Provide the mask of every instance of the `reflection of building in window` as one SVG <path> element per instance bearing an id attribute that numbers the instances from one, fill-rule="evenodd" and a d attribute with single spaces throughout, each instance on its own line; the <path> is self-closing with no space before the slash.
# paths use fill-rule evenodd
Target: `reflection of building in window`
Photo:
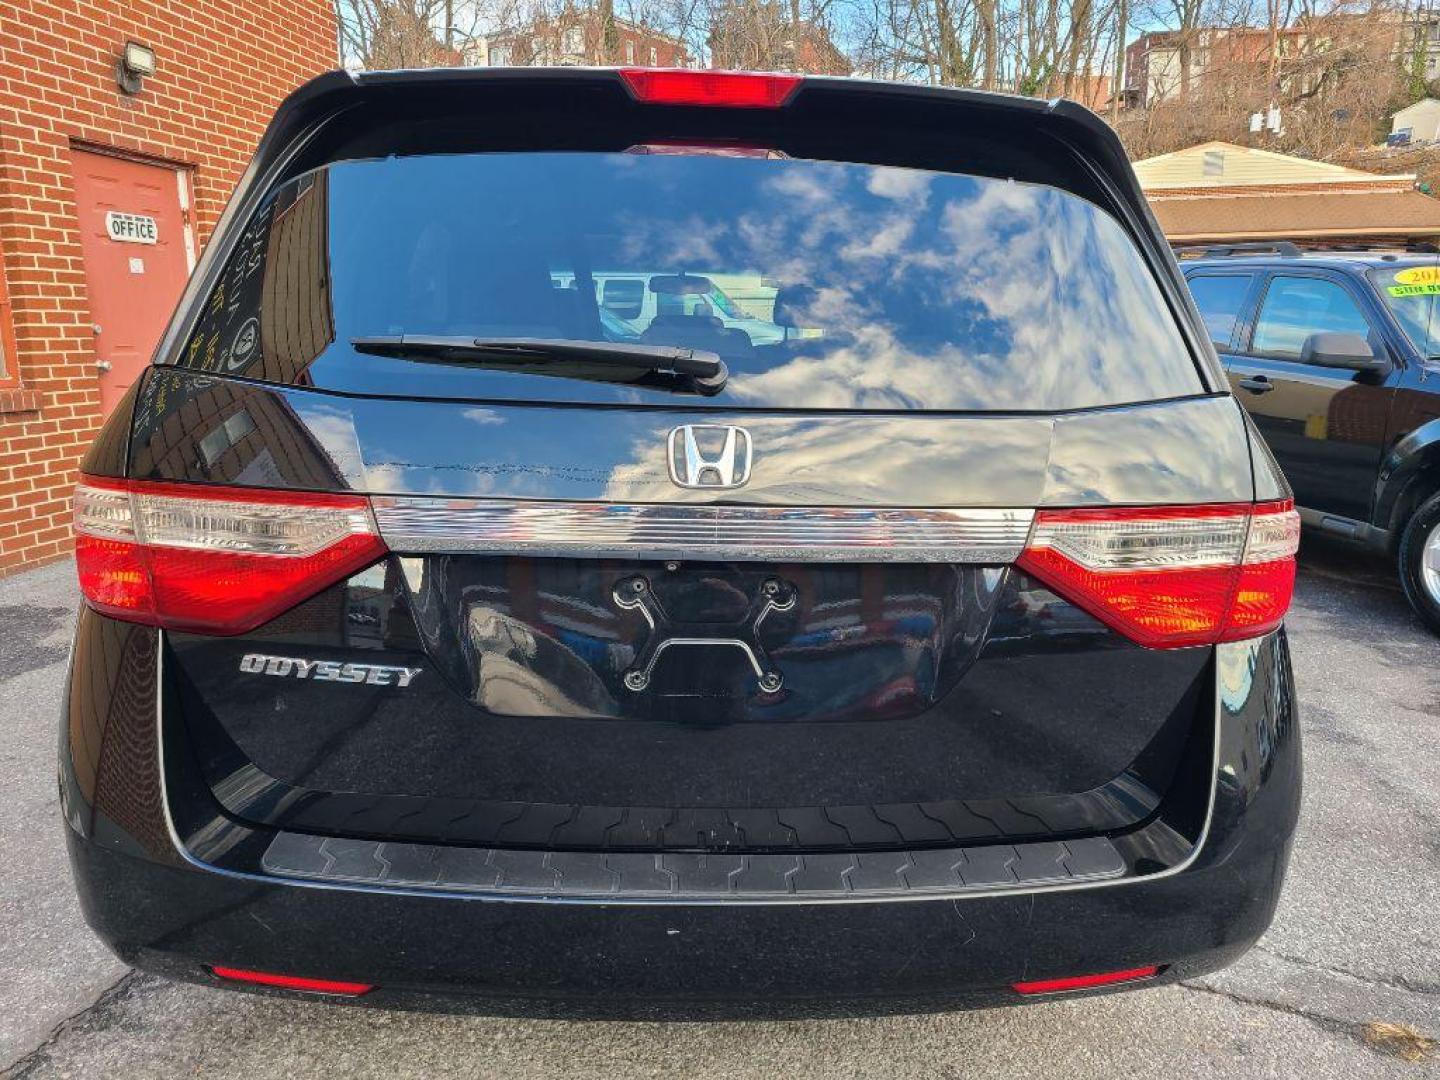
<path id="1" fill-rule="evenodd" d="M 270 231 L 260 306 L 260 342 L 263 355 L 263 379 L 285 383 L 303 382 L 302 373 L 334 338 L 329 286 L 327 173 L 320 171 L 301 183 L 292 204 L 276 211 Z"/>
<path id="2" fill-rule="evenodd" d="M 286 186 L 247 225 L 207 303 L 184 351 L 184 366 L 193 369 L 294 384 L 307 383 L 306 369 L 334 338 L 329 283 L 328 250 L 328 175 L 323 171 Z"/>
<path id="3" fill-rule="evenodd" d="M 241 442 L 244 438 L 255 430 L 255 425 L 248 412 L 242 409 L 228 416 L 222 423 L 200 438 L 199 443 L 199 450 L 207 468 L 213 470 L 227 451 Z"/>

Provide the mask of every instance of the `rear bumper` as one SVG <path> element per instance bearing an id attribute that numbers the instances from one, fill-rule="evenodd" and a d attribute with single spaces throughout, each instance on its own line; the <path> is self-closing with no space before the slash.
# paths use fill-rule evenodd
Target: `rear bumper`
<path id="1" fill-rule="evenodd" d="M 688 897 L 620 903 L 550 896 L 394 888 L 266 874 L 263 855 L 273 839 L 218 817 L 208 827 L 170 820 L 159 774 L 154 699 L 116 679 L 120 695 L 94 701 L 95 665 L 142 665 L 155 648 L 154 633 L 86 616 L 77 649 L 68 722 L 61 739 L 61 784 L 74 876 L 88 922 L 124 961 L 174 977 L 220 984 L 206 969 L 215 965 L 376 984 L 364 1004 L 554 1015 L 652 1015 L 727 1016 L 845 1014 L 983 1006 L 1026 1001 L 1009 987 L 1018 981 L 1165 964 L 1157 983 L 1188 977 L 1231 963 L 1266 930 L 1278 899 L 1300 800 L 1300 750 L 1285 634 L 1218 649 L 1219 704 L 1210 813 L 1194 850 L 1172 869 L 1105 882 L 895 899 L 727 903 Z M 170 805 L 187 802 L 183 773 L 169 769 Z M 87 633 L 109 639 L 84 646 Z"/>
<path id="2" fill-rule="evenodd" d="M 1245 951 L 1270 922 L 1285 853 L 1270 850 L 1242 863 L 1124 888 L 974 900 L 841 905 L 701 906 L 625 906 L 515 903 L 248 882 L 171 867 L 103 850 L 72 835 L 72 860 L 90 924 L 127 963 L 181 979 L 209 982 L 203 964 L 377 983 L 363 1003 L 541 1015 L 612 1016 L 642 1015 L 723 1016 L 824 1015 L 988 1006 L 1025 1000 L 1008 987 L 1021 978 L 1123 969 L 1159 962 L 1170 965 L 1157 981 L 1170 981 L 1223 967 Z"/>

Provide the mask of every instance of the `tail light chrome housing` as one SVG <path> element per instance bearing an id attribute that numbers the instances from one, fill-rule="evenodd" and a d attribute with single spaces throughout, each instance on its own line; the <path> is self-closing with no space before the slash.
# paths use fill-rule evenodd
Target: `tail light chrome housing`
<path id="1" fill-rule="evenodd" d="M 1300 522 L 1292 502 L 1166 507 L 1045 510 L 1038 512 L 1029 541 L 1017 565 L 1061 595 L 1136 642 L 1155 649 L 1199 645 L 1259 636 L 1277 627 L 1288 609 L 1293 591 Z"/>
<path id="2" fill-rule="evenodd" d="M 91 607 L 114 617 L 174 629 L 225 635 L 245 633 L 383 556 L 385 551 L 365 496 L 268 491 L 260 489 L 110 480 L 83 477 L 75 496 L 76 559 L 82 592 Z"/>

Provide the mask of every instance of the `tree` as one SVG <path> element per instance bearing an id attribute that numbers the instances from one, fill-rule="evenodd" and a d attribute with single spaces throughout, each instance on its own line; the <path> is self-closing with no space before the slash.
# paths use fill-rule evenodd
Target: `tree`
<path id="1" fill-rule="evenodd" d="M 467 8 L 474 19 L 479 13 L 473 6 L 462 3 L 457 7 L 455 0 L 342 0 L 338 8 L 342 52 L 348 62 L 356 62 L 368 69 L 450 66 L 460 61 L 453 46 L 459 37 L 468 37 L 457 24 L 457 12 Z"/>

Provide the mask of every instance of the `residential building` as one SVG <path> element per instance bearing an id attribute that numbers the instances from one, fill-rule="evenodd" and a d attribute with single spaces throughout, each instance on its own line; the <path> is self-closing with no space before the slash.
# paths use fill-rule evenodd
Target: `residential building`
<path id="1" fill-rule="evenodd" d="M 792 26 L 789 6 L 773 0 L 758 3 L 732 0 L 713 11 L 708 42 L 712 67 L 724 69 L 801 71 L 809 74 L 848 75 L 853 71 L 850 61 L 835 44 L 828 29 L 822 22 L 801 19 L 798 26 Z"/>
<path id="2" fill-rule="evenodd" d="M 1234 27 L 1226 28 L 1200 28 L 1187 33 L 1168 31 L 1143 34 L 1126 48 L 1124 100 L 1128 107 L 1145 108 L 1218 83 L 1226 84 L 1268 78 L 1272 72 L 1281 82 L 1287 77 L 1286 62 L 1297 55 L 1305 40 L 1305 31 L 1299 28 L 1283 28 L 1274 34 L 1267 28 Z"/>
<path id="3" fill-rule="evenodd" d="M 1426 81 L 1440 80 L 1440 11 L 1409 12 L 1405 18 L 1404 27 L 1400 36 L 1400 46 L 1407 69 L 1413 71 Z"/>
<path id="4" fill-rule="evenodd" d="M 1392 118 L 1391 131 L 1394 135 L 1407 134 L 1409 142 L 1433 142 L 1440 141 L 1440 100 L 1428 97 L 1396 112 Z"/>
<path id="5" fill-rule="evenodd" d="M 80 459 L 103 421 L 143 371 L 184 285 L 276 105 L 297 85 L 339 63 L 335 7 L 330 0 L 199 0 L 162 4 L 104 0 L 65 4 L 45 0 L 7 0 L 0 31 L 0 574 L 59 557 L 71 549 L 70 498 Z"/>
<path id="6" fill-rule="evenodd" d="M 1319 75 L 1303 62 L 1342 47 L 1382 57 L 1389 52 L 1405 69 L 1428 81 L 1440 79 L 1440 11 L 1380 11 L 1364 12 L 1336 11 L 1297 17 L 1293 25 L 1273 31 L 1266 26 L 1202 27 L 1187 31 L 1160 31 L 1142 35 L 1126 47 L 1125 104 L 1141 109 L 1219 84 L 1228 86 L 1274 79 L 1276 93 L 1305 93 L 1312 90 Z"/>
<path id="7" fill-rule="evenodd" d="M 1136 175 L 1167 238 L 1177 244 L 1204 244 L 1285 239 L 1306 246 L 1412 243 L 1440 239 L 1440 201 L 1415 190 L 1415 174 L 1379 175 L 1345 167 L 1222 142 L 1210 142 L 1134 163 Z"/>
<path id="8" fill-rule="evenodd" d="M 1067 97 L 1098 113 L 1102 113 L 1109 109 L 1111 103 L 1113 79 L 1110 75 L 1086 74 L 1069 75 L 1057 74 L 1046 84 L 1045 98 Z"/>
<path id="9" fill-rule="evenodd" d="M 511 28 L 473 41 L 463 50 L 464 62 L 472 66 L 571 66 L 609 63 L 653 67 L 689 67 L 691 61 L 684 42 L 679 38 L 650 27 L 618 18 L 613 19 L 613 39 L 610 55 L 606 55 L 604 27 L 598 9 L 586 8 L 566 11 L 557 16 L 538 18 L 522 27 Z"/>

